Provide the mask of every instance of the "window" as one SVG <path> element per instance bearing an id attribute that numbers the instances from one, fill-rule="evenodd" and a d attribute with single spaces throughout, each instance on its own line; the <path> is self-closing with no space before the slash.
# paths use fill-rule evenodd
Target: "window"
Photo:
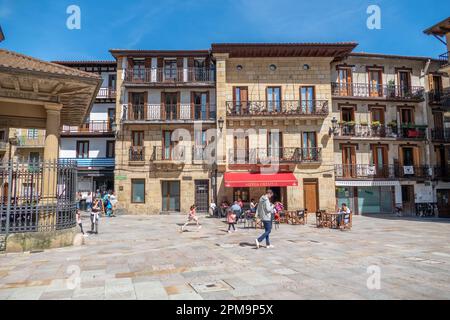
<path id="1" fill-rule="evenodd" d="M 195 81 L 207 81 L 207 74 L 206 63 L 206 59 L 194 59 L 194 71 Z"/>
<path id="2" fill-rule="evenodd" d="M 180 181 L 161 181 L 162 199 L 162 211 L 167 212 L 171 211 L 178 212 L 180 211 Z"/>
<path id="3" fill-rule="evenodd" d="M 344 122 L 354 122 L 355 116 L 354 118 L 354 114 L 355 108 L 353 107 L 342 107 L 341 110 L 341 120 Z"/>
<path id="4" fill-rule="evenodd" d="M 132 179 L 131 182 L 131 202 L 134 203 L 145 203 L 145 179 Z"/>
<path id="5" fill-rule="evenodd" d="M 167 93 L 163 93 L 164 104 L 165 106 L 164 110 L 165 114 L 165 119 L 168 120 L 177 120 L 178 118 L 178 113 L 179 93 L 176 92 L 172 93 L 165 92 Z"/>
<path id="6" fill-rule="evenodd" d="M 347 67 L 343 67 L 337 69 L 338 75 L 339 95 L 344 96 L 351 96 L 352 94 L 352 69 Z"/>
<path id="7" fill-rule="evenodd" d="M 368 69 L 369 85 L 369 95 L 375 97 L 379 97 L 383 95 L 382 84 L 382 69 Z"/>
<path id="8" fill-rule="evenodd" d="M 248 99 L 248 87 L 234 87 L 234 93 L 233 91 L 234 99 L 234 110 L 236 114 L 242 114 L 247 113 L 248 105 L 247 107 Z"/>
<path id="9" fill-rule="evenodd" d="M 281 132 L 274 131 L 273 133 L 272 131 L 268 133 L 267 146 L 267 156 L 270 157 L 275 157 L 282 158 L 283 156 L 283 137 Z"/>
<path id="10" fill-rule="evenodd" d="M 108 78 L 108 87 L 113 90 L 117 89 L 116 88 L 116 75 L 114 74 L 110 74 Z"/>
<path id="11" fill-rule="evenodd" d="M 0 130 L 0 142 L 2 142 L 6 141 L 6 132 L 4 130 Z"/>
<path id="12" fill-rule="evenodd" d="M 145 78 L 145 60 L 143 59 L 134 59 L 133 62 L 133 80 L 139 80 L 143 81 Z"/>
<path id="13" fill-rule="evenodd" d="M 132 131 L 132 146 L 136 146 L 141 147 L 143 146 L 144 135 L 144 131 Z"/>
<path id="14" fill-rule="evenodd" d="M 281 87 L 268 87 L 266 91 L 267 107 L 267 111 L 270 112 L 281 112 Z"/>
<path id="15" fill-rule="evenodd" d="M 371 121 L 374 122 L 379 122 L 382 126 L 385 122 L 385 112 L 384 108 L 375 107 L 371 107 L 373 108 L 370 108 L 371 114 Z"/>
<path id="16" fill-rule="evenodd" d="M 315 91 L 313 86 L 306 86 L 300 88 L 301 107 L 303 113 L 311 114 L 314 113 L 314 107 Z"/>
<path id="17" fill-rule="evenodd" d="M 84 159 L 89 158 L 89 141 L 77 141 L 77 145 L 76 156 L 78 159 Z"/>
<path id="18" fill-rule="evenodd" d="M 142 92 L 136 93 L 138 92 L 134 92 L 132 93 L 131 94 L 131 102 L 132 106 L 131 111 L 131 120 L 145 120 L 145 107 L 146 109 L 145 102 L 145 97 L 146 93 Z"/>
<path id="19" fill-rule="evenodd" d="M 194 159 L 197 160 L 203 160 L 204 149 L 208 144 L 207 135 L 207 131 L 205 130 L 201 131 L 197 130 L 194 133 L 195 140 L 194 141 L 195 145 L 194 146 Z"/>
<path id="20" fill-rule="evenodd" d="M 398 71 L 399 91 L 400 96 L 403 97 L 410 95 L 411 91 L 411 84 L 410 75 L 410 71 Z"/>
<path id="21" fill-rule="evenodd" d="M 201 93 L 195 92 L 194 92 L 192 97 L 193 101 L 194 113 L 194 119 L 197 120 L 204 120 L 208 119 L 208 112 L 209 114 L 208 105 L 208 93 L 206 92 Z"/>
<path id="22" fill-rule="evenodd" d="M 27 137 L 30 139 L 37 139 L 38 137 L 38 129 L 28 129 L 27 132 Z"/>
<path id="23" fill-rule="evenodd" d="M 172 141 L 172 131 L 163 131 L 163 160 L 171 160 L 175 158 L 174 150 L 178 142 L 176 141 Z"/>
<path id="24" fill-rule="evenodd" d="M 317 161 L 318 159 L 318 152 L 317 145 L 316 132 L 303 132 L 302 143 L 303 148 L 302 153 L 302 159 L 305 160 L 310 160 Z"/>
<path id="25" fill-rule="evenodd" d="M 107 141 L 106 144 L 106 157 L 109 158 L 114 158 L 115 156 L 115 141 Z"/>
<path id="26" fill-rule="evenodd" d="M 250 201 L 250 195 L 249 188 L 244 188 L 244 187 L 242 188 L 234 188 L 233 191 L 233 202 L 236 201 L 238 201 L 240 199 L 245 203 L 251 202 Z"/>
<path id="27" fill-rule="evenodd" d="M 400 111 L 401 124 L 413 124 L 415 123 L 414 118 L 414 110 L 411 108 L 401 108 Z"/>
<path id="28" fill-rule="evenodd" d="M 29 161 L 32 162 L 39 162 L 40 158 L 40 153 L 38 152 L 30 152 L 29 157 Z"/>
<path id="29" fill-rule="evenodd" d="M 177 78 L 177 60 L 175 59 L 166 59 L 168 60 L 164 60 L 164 74 L 165 80 L 176 80 Z"/>

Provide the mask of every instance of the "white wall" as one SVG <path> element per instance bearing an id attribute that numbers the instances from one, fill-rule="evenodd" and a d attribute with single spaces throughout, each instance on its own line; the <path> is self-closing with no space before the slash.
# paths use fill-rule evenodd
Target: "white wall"
<path id="1" fill-rule="evenodd" d="M 108 140 L 114 141 L 114 138 L 88 138 L 80 137 L 78 138 L 61 138 L 60 144 L 60 148 L 59 157 L 62 158 L 76 158 L 76 149 L 77 141 L 89 141 L 89 158 L 106 158 L 106 145 Z"/>
<path id="2" fill-rule="evenodd" d="M 108 119 L 108 112 L 107 114 L 108 109 L 115 109 L 115 105 L 116 104 L 113 103 L 109 104 L 94 104 L 91 111 L 90 116 L 90 121 L 107 121 Z"/>

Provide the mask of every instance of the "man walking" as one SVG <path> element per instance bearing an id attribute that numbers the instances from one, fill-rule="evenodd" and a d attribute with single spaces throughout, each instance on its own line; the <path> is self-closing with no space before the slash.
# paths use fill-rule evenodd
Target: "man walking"
<path id="1" fill-rule="evenodd" d="M 266 238 L 266 248 L 273 248 L 274 246 L 270 244 L 269 236 L 271 232 L 272 228 L 272 214 L 274 210 L 274 207 L 270 201 L 273 196 L 273 191 L 269 189 L 265 192 L 267 193 L 261 197 L 258 204 L 256 216 L 262 220 L 264 227 L 265 231 L 259 238 L 255 240 L 257 249 L 259 249 L 261 242 Z"/>

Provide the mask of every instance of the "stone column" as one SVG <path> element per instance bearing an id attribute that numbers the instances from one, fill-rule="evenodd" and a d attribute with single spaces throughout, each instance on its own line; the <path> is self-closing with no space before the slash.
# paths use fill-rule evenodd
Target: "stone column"
<path id="1" fill-rule="evenodd" d="M 39 223 L 39 227 L 41 231 L 47 231 L 55 226 L 56 218 L 56 211 L 50 209 L 54 206 L 56 209 L 57 175 L 57 162 L 59 151 L 60 112 L 63 106 L 59 104 L 49 104 L 44 106 L 47 114 L 46 125 L 46 135 L 44 147 L 44 157 L 42 182 L 43 182 L 40 204 L 46 209 L 40 212 Z"/>

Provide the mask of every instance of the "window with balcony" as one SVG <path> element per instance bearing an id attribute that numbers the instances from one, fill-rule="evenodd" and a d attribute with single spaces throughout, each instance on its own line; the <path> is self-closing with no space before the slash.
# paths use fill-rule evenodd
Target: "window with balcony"
<path id="1" fill-rule="evenodd" d="M 303 132 L 302 139 L 302 160 L 311 161 L 317 161 L 318 159 L 317 139 L 317 135 L 316 132 Z"/>
<path id="2" fill-rule="evenodd" d="M 164 113 L 164 119 L 167 120 L 176 120 L 179 118 L 178 115 L 178 107 L 180 100 L 180 93 L 176 92 L 165 92 L 164 94 L 163 92 Z"/>
<path id="3" fill-rule="evenodd" d="M 413 124 L 415 123 L 414 116 L 414 109 L 412 108 L 400 108 L 400 120 L 402 125 L 408 125 Z"/>
<path id="4" fill-rule="evenodd" d="M 234 112 L 237 114 L 244 114 L 248 112 L 248 87 L 234 87 L 233 93 L 234 107 Z"/>
<path id="5" fill-rule="evenodd" d="M 375 168 L 375 176 L 387 178 L 389 173 L 388 170 L 388 147 L 385 145 L 371 145 L 372 160 L 372 164 Z"/>
<path id="6" fill-rule="evenodd" d="M 204 58 L 197 58 L 199 59 L 194 59 L 194 80 L 197 81 L 207 81 L 207 74 L 206 59 Z"/>
<path id="7" fill-rule="evenodd" d="M 146 80 L 145 79 L 145 59 L 133 59 L 132 64 L 133 80 L 138 82 Z"/>
<path id="8" fill-rule="evenodd" d="M 89 141 L 77 141 L 76 157 L 79 159 L 84 159 L 89 158 Z"/>
<path id="9" fill-rule="evenodd" d="M 349 67 L 340 67 L 337 69 L 338 75 L 338 84 L 339 88 L 338 88 L 340 97 L 341 96 L 352 96 L 352 69 Z"/>
<path id="10" fill-rule="evenodd" d="M 144 144 L 144 131 L 132 131 L 132 146 L 138 147 L 142 147 Z"/>
<path id="11" fill-rule="evenodd" d="M 192 98 L 194 115 L 194 119 L 197 120 L 207 120 L 209 117 L 209 96 L 208 92 L 193 92 L 192 94 Z"/>
<path id="12" fill-rule="evenodd" d="M 300 88 L 300 92 L 301 104 L 302 112 L 308 114 L 313 114 L 315 108 L 314 104 L 315 96 L 315 88 L 312 86 L 305 86 Z"/>
<path id="13" fill-rule="evenodd" d="M 234 163 L 246 163 L 249 161 L 250 149 L 249 141 L 249 137 L 245 135 L 242 133 L 238 133 L 233 139 L 233 159 Z"/>
<path id="14" fill-rule="evenodd" d="M 207 132 L 206 130 L 200 131 L 198 130 L 194 132 L 194 159 L 197 160 L 203 160 L 204 158 L 204 150 L 208 144 L 209 140 L 208 142 Z"/>
<path id="15" fill-rule="evenodd" d="M 377 123 L 381 125 L 385 124 L 385 111 L 384 107 L 370 107 L 371 118 L 372 124 Z"/>
<path id="16" fill-rule="evenodd" d="M 399 91 L 399 97 L 407 97 L 411 95 L 411 72 L 409 71 L 398 71 Z"/>
<path id="17" fill-rule="evenodd" d="M 269 112 L 277 112 L 277 113 L 281 112 L 281 87 L 268 87 L 266 90 L 267 110 Z"/>
<path id="18" fill-rule="evenodd" d="M 275 158 L 279 158 L 283 157 L 283 136 L 282 132 L 278 132 L 276 131 L 272 132 L 272 131 L 268 133 L 267 146 L 267 156 L 270 157 Z"/>
<path id="19" fill-rule="evenodd" d="M 175 153 L 178 142 L 176 141 L 172 141 L 172 131 L 163 131 L 163 140 L 162 142 L 163 146 L 162 159 L 165 160 L 176 160 L 181 156 Z"/>
<path id="20" fill-rule="evenodd" d="M 130 119 L 133 120 L 145 120 L 145 112 L 146 94 L 148 93 L 142 92 L 132 92 L 131 94 L 130 92 L 131 98 Z"/>
<path id="21" fill-rule="evenodd" d="M 382 69 L 378 69 L 368 68 L 369 91 L 369 96 L 374 97 L 382 97 L 383 95 L 382 80 Z"/>
<path id="22" fill-rule="evenodd" d="M 164 62 L 164 80 L 174 81 L 177 80 L 177 60 L 175 59 L 165 59 Z"/>
<path id="23" fill-rule="evenodd" d="M 343 177 L 356 177 L 356 146 L 354 145 L 341 145 L 342 153 L 343 175 Z"/>

